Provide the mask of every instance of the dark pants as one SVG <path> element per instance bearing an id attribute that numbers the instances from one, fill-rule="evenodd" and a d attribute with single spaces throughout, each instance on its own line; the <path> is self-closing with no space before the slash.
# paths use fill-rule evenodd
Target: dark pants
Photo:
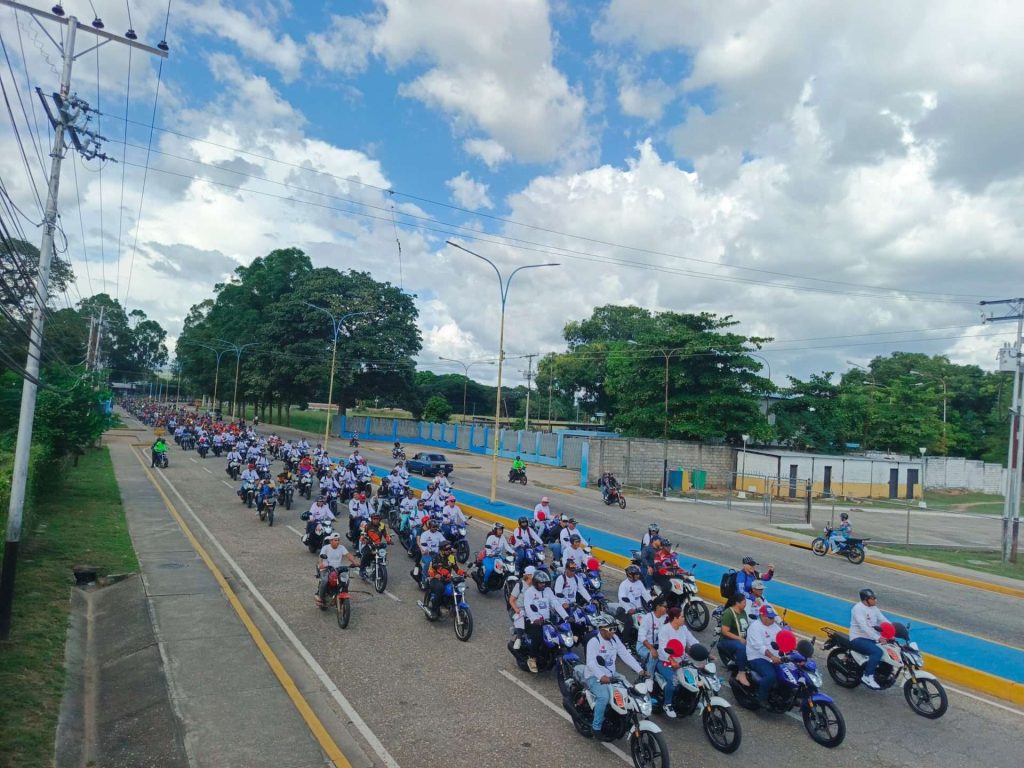
<path id="1" fill-rule="evenodd" d="M 539 623 L 535 623 L 531 621 L 525 624 L 526 634 L 530 641 L 531 645 L 531 656 L 537 657 L 543 645 L 543 622 Z"/>
<path id="2" fill-rule="evenodd" d="M 850 641 L 851 647 L 859 653 L 869 657 L 863 671 L 864 676 L 870 677 L 874 675 L 876 669 L 883 655 L 882 647 L 877 643 L 867 638 L 858 638 Z"/>
<path id="3" fill-rule="evenodd" d="M 718 644 L 721 651 L 730 655 L 737 665 L 737 669 L 740 673 L 746 670 L 748 666 L 748 662 L 746 656 L 746 648 L 744 643 L 734 639 L 722 638 Z"/>
<path id="4" fill-rule="evenodd" d="M 429 580 L 428 589 L 427 606 L 436 612 L 439 608 L 443 599 L 446 581 L 436 577 Z"/>
<path id="5" fill-rule="evenodd" d="M 775 665 L 766 659 L 762 658 L 749 660 L 749 665 L 760 677 L 758 685 L 758 699 L 761 704 L 766 704 L 770 693 L 776 682 Z"/>

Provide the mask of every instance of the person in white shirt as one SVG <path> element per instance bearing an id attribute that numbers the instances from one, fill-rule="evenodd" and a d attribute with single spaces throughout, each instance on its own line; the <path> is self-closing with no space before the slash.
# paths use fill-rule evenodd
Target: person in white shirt
<path id="1" fill-rule="evenodd" d="M 766 605 L 761 607 L 758 621 L 748 625 L 746 640 L 746 654 L 749 667 L 759 676 L 758 687 L 758 698 L 762 705 L 766 704 L 770 693 L 776 682 L 774 666 L 781 663 L 781 656 L 771 645 L 782 628 L 776 621 L 777 615 L 772 607 Z"/>
<path id="2" fill-rule="evenodd" d="M 631 565 L 626 568 L 626 580 L 620 583 L 618 590 L 618 600 L 621 610 L 630 615 L 643 609 L 643 603 L 651 601 L 651 594 L 640 579 L 641 573 L 639 567 L 635 565 Z"/>
<path id="3" fill-rule="evenodd" d="M 658 662 L 658 633 L 660 629 L 667 621 L 667 604 L 661 600 L 656 600 L 650 612 L 644 613 L 640 620 L 636 645 L 636 651 L 640 662 L 644 665 L 649 676 L 653 676 L 655 668 Z"/>
<path id="4" fill-rule="evenodd" d="M 652 539 L 660 535 L 660 526 L 656 523 L 652 522 L 648 527 L 647 531 L 643 536 L 640 543 L 641 550 L 651 544 Z"/>
<path id="5" fill-rule="evenodd" d="M 592 728 L 595 738 L 602 741 L 611 741 L 602 732 L 603 722 L 612 691 L 610 683 L 614 680 L 616 673 L 616 661 L 620 659 L 628 666 L 642 676 L 646 673 L 615 634 L 616 623 L 613 617 L 606 614 L 600 614 L 593 620 L 598 629 L 597 634 L 588 641 L 586 648 L 586 674 L 585 683 L 595 698 Z"/>
<path id="6" fill-rule="evenodd" d="M 565 571 L 554 580 L 554 592 L 557 598 L 561 601 L 563 608 L 568 609 L 576 605 L 578 597 L 582 597 L 588 604 L 593 599 L 577 575 L 576 561 L 568 560 L 565 565 Z"/>
<path id="7" fill-rule="evenodd" d="M 444 472 L 439 472 L 435 479 L 438 489 L 442 491 L 443 494 L 447 494 L 452 488 L 451 484 Z"/>
<path id="8" fill-rule="evenodd" d="M 877 597 L 872 589 L 866 588 L 859 592 L 860 602 L 854 605 L 851 611 L 851 621 L 849 635 L 851 646 L 857 652 L 868 656 L 860 682 L 877 691 L 880 687 L 874 678 L 875 670 L 883 655 L 883 651 L 878 643 L 880 633 L 876 628 L 883 622 L 889 621 L 877 607 Z"/>
<path id="9" fill-rule="evenodd" d="M 309 510 L 309 517 L 306 528 L 306 536 L 302 541 L 305 545 L 309 535 L 312 535 L 318 523 L 327 521 L 333 522 L 335 517 L 328 504 L 326 497 L 321 495 L 314 501 Z"/>
<path id="10" fill-rule="evenodd" d="M 676 682 L 676 672 L 682 664 L 681 653 L 672 652 L 677 648 L 685 649 L 698 642 L 686 626 L 681 607 L 674 606 L 666 612 L 666 622 L 658 629 L 658 657 L 659 663 L 656 667 L 656 674 L 661 678 L 664 688 L 663 710 L 666 717 L 675 718 L 676 714 L 672 705 Z"/>
<path id="11" fill-rule="evenodd" d="M 536 570 L 535 566 L 527 566 L 524 570 L 522 579 L 515 584 L 508 598 L 508 604 L 513 614 L 513 629 L 516 635 L 515 647 L 517 651 L 521 646 L 522 636 L 525 632 L 525 613 L 520 604 L 526 590 L 531 586 Z"/>
<path id="12" fill-rule="evenodd" d="M 372 506 L 367 500 L 365 493 L 358 493 L 349 503 L 349 518 L 350 540 L 356 541 L 360 524 L 364 521 L 368 521 L 373 511 Z"/>
<path id="13" fill-rule="evenodd" d="M 563 565 L 567 565 L 571 561 L 575 562 L 578 569 L 582 570 L 586 565 L 586 563 L 590 556 L 583 547 L 583 543 L 580 535 L 572 535 L 568 548 L 563 549 L 562 558 Z"/>
<path id="14" fill-rule="evenodd" d="M 514 554 L 514 550 L 510 543 L 504 538 L 504 524 L 497 522 L 487 537 L 484 544 L 483 561 L 483 580 L 485 584 L 493 573 L 496 559 L 506 554 Z"/>
<path id="15" fill-rule="evenodd" d="M 352 566 L 356 566 L 357 562 L 350 552 L 340 543 L 340 537 L 339 533 L 332 533 L 328 543 L 321 548 L 319 555 L 318 575 L 319 579 L 316 595 L 319 602 L 323 602 L 329 576 L 332 569 L 336 570 L 342 567 L 343 559 L 347 559 Z"/>
<path id="16" fill-rule="evenodd" d="M 534 509 L 534 527 L 539 532 L 542 530 L 546 522 L 554 519 L 550 506 L 549 497 L 544 496 Z"/>
<path id="17" fill-rule="evenodd" d="M 406 488 L 404 496 L 399 505 L 400 511 L 400 524 L 399 529 L 403 530 L 410 525 L 410 518 L 414 515 L 418 505 L 418 501 L 415 497 L 411 488 Z"/>
<path id="18" fill-rule="evenodd" d="M 439 530 L 439 521 L 433 518 L 429 520 L 427 529 L 422 532 L 419 539 L 419 548 L 420 556 L 418 565 L 419 569 L 418 576 L 422 585 L 426 585 L 427 580 L 426 576 L 430 561 L 439 551 L 441 544 L 447 540 Z"/>
<path id="19" fill-rule="evenodd" d="M 532 585 L 524 592 L 521 605 L 525 615 L 526 627 L 526 632 L 531 642 L 533 654 L 528 658 L 527 665 L 530 671 L 534 673 L 538 671 L 535 654 L 543 642 L 542 625 L 551 619 L 552 611 L 558 614 L 563 620 L 568 618 L 567 613 L 550 588 L 550 576 L 544 571 L 537 571 L 534 575 Z"/>
<path id="20" fill-rule="evenodd" d="M 522 571 L 525 564 L 526 549 L 543 546 L 541 539 L 533 529 L 529 526 L 529 519 L 525 516 L 521 516 L 518 520 L 518 525 L 512 534 L 512 546 L 515 548 L 516 556 L 515 566 L 517 571 Z"/>
<path id="21" fill-rule="evenodd" d="M 457 505 L 455 496 L 448 496 L 446 503 L 441 512 L 441 519 L 443 524 L 450 525 L 464 526 L 468 523 L 468 518 Z"/>

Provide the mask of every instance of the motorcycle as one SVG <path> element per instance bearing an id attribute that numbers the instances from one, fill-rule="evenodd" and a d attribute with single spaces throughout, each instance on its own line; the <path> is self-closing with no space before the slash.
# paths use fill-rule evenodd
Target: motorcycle
<path id="1" fill-rule="evenodd" d="M 469 607 L 465 600 L 465 576 L 453 575 L 445 585 L 443 594 L 439 603 L 436 607 L 436 613 L 431 613 L 424 603 L 420 603 L 428 620 L 432 622 L 439 620 L 444 610 L 453 618 L 455 635 L 461 641 L 465 642 L 469 640 L 473 631 L 473 618 Z"/>
<path id="2" fill-rule="evenodd" d="M 581 574 L 584 586 L 601 612 L 609 612 L 608 600 L 602 590 L 603 586 L 603 581 L 599 562 L 597 568 L 591 568 L 589 561 L 587 567 Z"/>
<path id="3" fill-rule="evenodd" d="M 615 487 L 610 487 L 607 493 L 604 497 L 604 504 L 610 506 L 616 503 L 622 509 L 626 509 L 626 500 L 620 488 Z"/>
<path id="4" fill-rule="evenodd" d="M 528 479 L 525 470 L 511 469 L 508 475 L 508 483 L 519 483 L 522 485 L 528 485 Z"/>
<path id="5" fill-rule="evenodd" d="M 713 748 L 725 754 L 731 754 L 739 748 L 742 738 L 740 723 L 728 701 L 718 695 L 721 688 L 721 681 L 717 675 L 716 665 L 709 661 L 710 655 L 706 647 L 698 643 L 689 647 L 685 663 L 674 671 L 676 682 L 672 704 L 678 716 L 683 717 L 700 711 L 703 730 Z M 657 691 L 654 696 L 654 710 L 663 709 L 663 681 L 655 674 Z"/>
<path id="6" fill-rule="evenodd" d="M 278 496 L 280 503 L 284 505 L 287 511 L 291 509 L 294 498 L 294 484 L 290 481 L 286 481 L 280 485 L 278 492 Z"/>
<path id="7" fill-rule="evenodd" d="M 222 444 L 216 443 L 212 443 L 212 449 L 213 455 L 218 458 L 221 456 L 223 451 Z"/>
<path id="8" fill-rule="evenodd" d="M 349 447 L 358 448 L 360 444 L 357 436 L 353 435 L 350 439 L 349 443 Z"/>
<path id="9" fill-rule="evenodd" d="M 594 629 L 592 618 L 599 612 L 597 608 L 594 604 L 590 603 L 585 605 L 572 605 L 567 609 L 568 617 L 568 623 L 573 634 L 576 646 L 582 643 Z"/>
<path id="10" fill-rule="evenodd" d="M 312 533 L 303 535 L 302 541 L 310 553 L 316 554 L 320 551 L 324 543 L 333 532 L 333 524 L 328 521 L 322 521 L 317 523 Z M 310 517 L 309 511 L 303 513 L 300 517 L 303 521 L 308 521 Z"/>
<path id="11" fill-rule="evenodd" d="M 669 588 L 665 598 L 669 607 L 677 606 L 682 609 L 687 626 L 694 632 L 700 632 L 707 628 L 710 621 L 710 611 L 698 594 L 695 576 L 692 571 L 697 567 L 693 564 L 689 573 L 681 569 L 669 575 Z M 652 590 L 652 594 L 660 594 L 660 588 L 656 585 Z"/>
<path id="12" fill-rule="evenodd" d="M 298 488 L 300 496 L 304 496 L 308 501 L 311 497 L 312 479 L 310 473 L 304 473 L 300 475 Z"/>
<path id="13" fill-rule="evenodd" d="M 274 523 L 274 515 L 277 503 L 276 498 L 272 495 L 262 496 L 257 502 L 257 512 L 261 521 L 268 521 L 268 527 L 272 527 Z"/>
<path id="14" fill-rule="evenodd" d="M 845 739 L 846 729 L 844 718 L 832 698 L 820 692 L 822 677 L 812 656 L 814 651 L 814 641 L 801 640 L 794 651 L 780 655 L 783 663 L 772 666 L 776 676 L 775 685 L 770 692 L 766 709 L 777 714 L 784 714 L 799 706 L 804 726 L 809 736 L 817 743 L 827 748 L 838 747 Z M 736 678 L 738 668 L 731 655 L 720 649 L 721 659 L 731 674 L 729 681 L 730 687 L 738 704 L 754 712 L 762 707 L 758 699 L 757 672 L 749 671 L 751 686 L 742 686 Z"/>
<path id="15" fill-rule="evenodd" d="M 514 556 L 508 554 L 501 557 L 495 557 L 493 570 L 488 579 L 484 579 L 484 554 L 481 550 L 476 559 L 470 567 L 470 574 L 477 585 L 478 591 L 482 594 L 503 588 L 509 574 L 514 573 Z"/>
<path id="16" fill-rule="evenodd" d="M 204 441 L 200 441 L 197 446 L 197 451 L 199 455 L 202 459 L 206 458 L 209 451 L 209 444 Z"/>
<path id="17" fill-rule="evenodd" d="M 464 564 L 469 560 L 470 550 L 467 535 L 466 525 L 450 524 L 443 526 L 445 536 L 453 545 L 458 563 Z"/>
<path id="18" fill-rule="evenodd" d="M 337 569 L 331 568 L 322 598 L 319 594 L 315 599 L 316 604 L 319 610 L 326 611 L 332 604 L 336 606 L 338 626 L 343 629 L 348 627 L 351 615 L 351 601 L 348 589 L 349 583 L 349 568 L 345 566 Z"/>
<path id="19" fill-rule="evenodd" d="M 534 566 L 538 571 L 542 570 L 546 572 L 550 572 L 548 567 L 544 561 L 544 548 L 542 544 L 535 547 L 526 547 L 522 564 L 522 568 L 530 566 Z M 521 571 L 517 571 L 518 575 L 521 576 Z"/>
<path id="20" fill-rule="evenodd" d="M 226 471 L 233 481 L 237 481 L 240 475 L 241 469 L 240 470 L 241 463 L 238 461 L 232 461 L 228 463 Z"/>
<path id="21" fill-rule="evenodd" d="M 243 489 L 239 489 L 237 493 L 242 503 L 246 505 L 248 508 L 252 508 L 255 500 L 255 489 L 251 487 Z"/>
<path id="22" fill-rule="evenodd" d="M 601 731 L 605 738 L 617 740 L 629 735 L 630 755 L 635 768 L 669 768 L 670 762 L 667 744 L 659 726 L 649 720 L 652 710 L 651 694 L 652 685 L 649 680 L 640 680 L 631 686 L 622 675 L 615 675 L 611 682 L 612 690 Z M 592 726 L 595 697 L 586 684 L 586 667 L 575 654 L 567 653 L 560 659 L 559 674 L 560 688 L 564 678 L 563 707 L 570 716 L 577 731 L 586 738 L 594 737 Z"/>
<path id="23" fill-rule="evenodd" d="M 865 542 L 870 539 L 852 538 L 836 540 L 834 553 L 846 557 L 851 564 L 862 564 L 865 558 Z M 822 536 L 817 537 L 812 541 L 811 550 L 815 555 L 823 557 L 829 553 L 831 549 L 829 537 L 834 531 L 832 524 L 826 524 Z"/>
<path id="24" fill-rule="evenodd" d="M 916 714 L 929 719 L 937 719 L 943 716 L 948 708 L 948 698 L 944 687 L 934 674 L 921 670 L 924 663 L 917 643 L 910 640 L 909 625 L 893 622 L 895 629 L 895 638 L 882 644 L 883 655 L 874 675 L 875 682 L 884 690 L 893 686 L 902 679 L 904 696 L 908 704 Z M 852 648 L 847 634 L 828 628 L 822 628 L 828 637 L 823 648 L 830 651 L 826 663 L 830 676 L 841 687 L 849 689 L 856 688 L 860 683 L 867 657 Z"/>
<path id="25" fill-rule="evenodd" d="M 164 452 L 157 454 L 156 460 L 156 464 L 158 468 L 164 469 L 168 468 L 169 464 L 168 456 L 166 450 Z"/>
<path id="26" fill-rule="evenodd" d="M 529 636 L 525 632 L 510 639 L 507 645 L 508 650 L 513 656 L 519 668 L 524 671 L 529 671 L 528 659 L 532 656 L 535 660 L 538 673 L 547 671 L 554 667 L 558 660 L 560 653 L 570 651 L 576 643 L 569 623 L 564 621 L 556 625 L 546 621 L 541 627 L 541 636 L 539 647 L 535 648 Z"/>
<path id="27" fill-rule="evenodd" d="M 376 546 L 374 549 L 367 575 L 377 593 L 380 594 L 386 590 L 388 582 L 387 557 L 387 546 Z"/>
<path id="28" fill-rule="evenodd" d="M 406 461 L 406 455 L 404 450 L 400 448 L 393 448 L 391 454 L 393 460 L 400 461 Z"/>

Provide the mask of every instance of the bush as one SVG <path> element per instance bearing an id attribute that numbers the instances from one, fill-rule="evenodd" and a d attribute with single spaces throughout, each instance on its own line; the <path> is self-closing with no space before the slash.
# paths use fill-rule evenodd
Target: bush
<path id="1" fill-rule="evenodd" d="M 439 423 L 440 422 L 445 422 L 451 417 L 452 409 L 447 400 L 439 395 L 434 395 L 428 401 L 423 411 L 422 417 L 424 421 Z"/>

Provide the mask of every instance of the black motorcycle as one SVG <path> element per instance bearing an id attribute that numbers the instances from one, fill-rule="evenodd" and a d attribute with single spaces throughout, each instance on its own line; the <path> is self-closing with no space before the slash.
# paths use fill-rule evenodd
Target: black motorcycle
<path id="1" fill-rule="evenodd" d="M 290 481 L 286 481 L 279 486 L 278 493 L 279 502 L 285 506 L 286 510 L 290 510 L 294 499 L 294 484 Z"/>
<path id="2" fill-rule="evenodd" d="M 274 525 L 274 515 L 277 503 L 273 495 L 266 495 L 259 498 L 256 505 L 258 514 L 261 521 L 267 520 L 269 528 Z"/>
<path id="3" fill-rule="evenodd" d="M 204 460 L 207 456 L 209 451 L 209 444 L 205 442 L 200 442 L 197 446 L 197 451 L 200 457 Z"/>
<path id="4" fill-rule="evenodd" d="M 319 552 L 328 538 L 333 532 L 333 524 L 327 520 L 322 522 L 318 522 L 311 533 L 303 535 L 302 540 L 309 552 L 315 554 Z M 311 518 L 308 511 L 303 513 L 300 517 L 303 521 L 307 521 Z"/>
<path id="5" fill-rule="evenodd" d="M 509 472 L 508 479 L 508 483 L 519 483 L 522 485 L 528 485 L 528 480 L 527 475 L 525 470 L 512 468 Z"/>

